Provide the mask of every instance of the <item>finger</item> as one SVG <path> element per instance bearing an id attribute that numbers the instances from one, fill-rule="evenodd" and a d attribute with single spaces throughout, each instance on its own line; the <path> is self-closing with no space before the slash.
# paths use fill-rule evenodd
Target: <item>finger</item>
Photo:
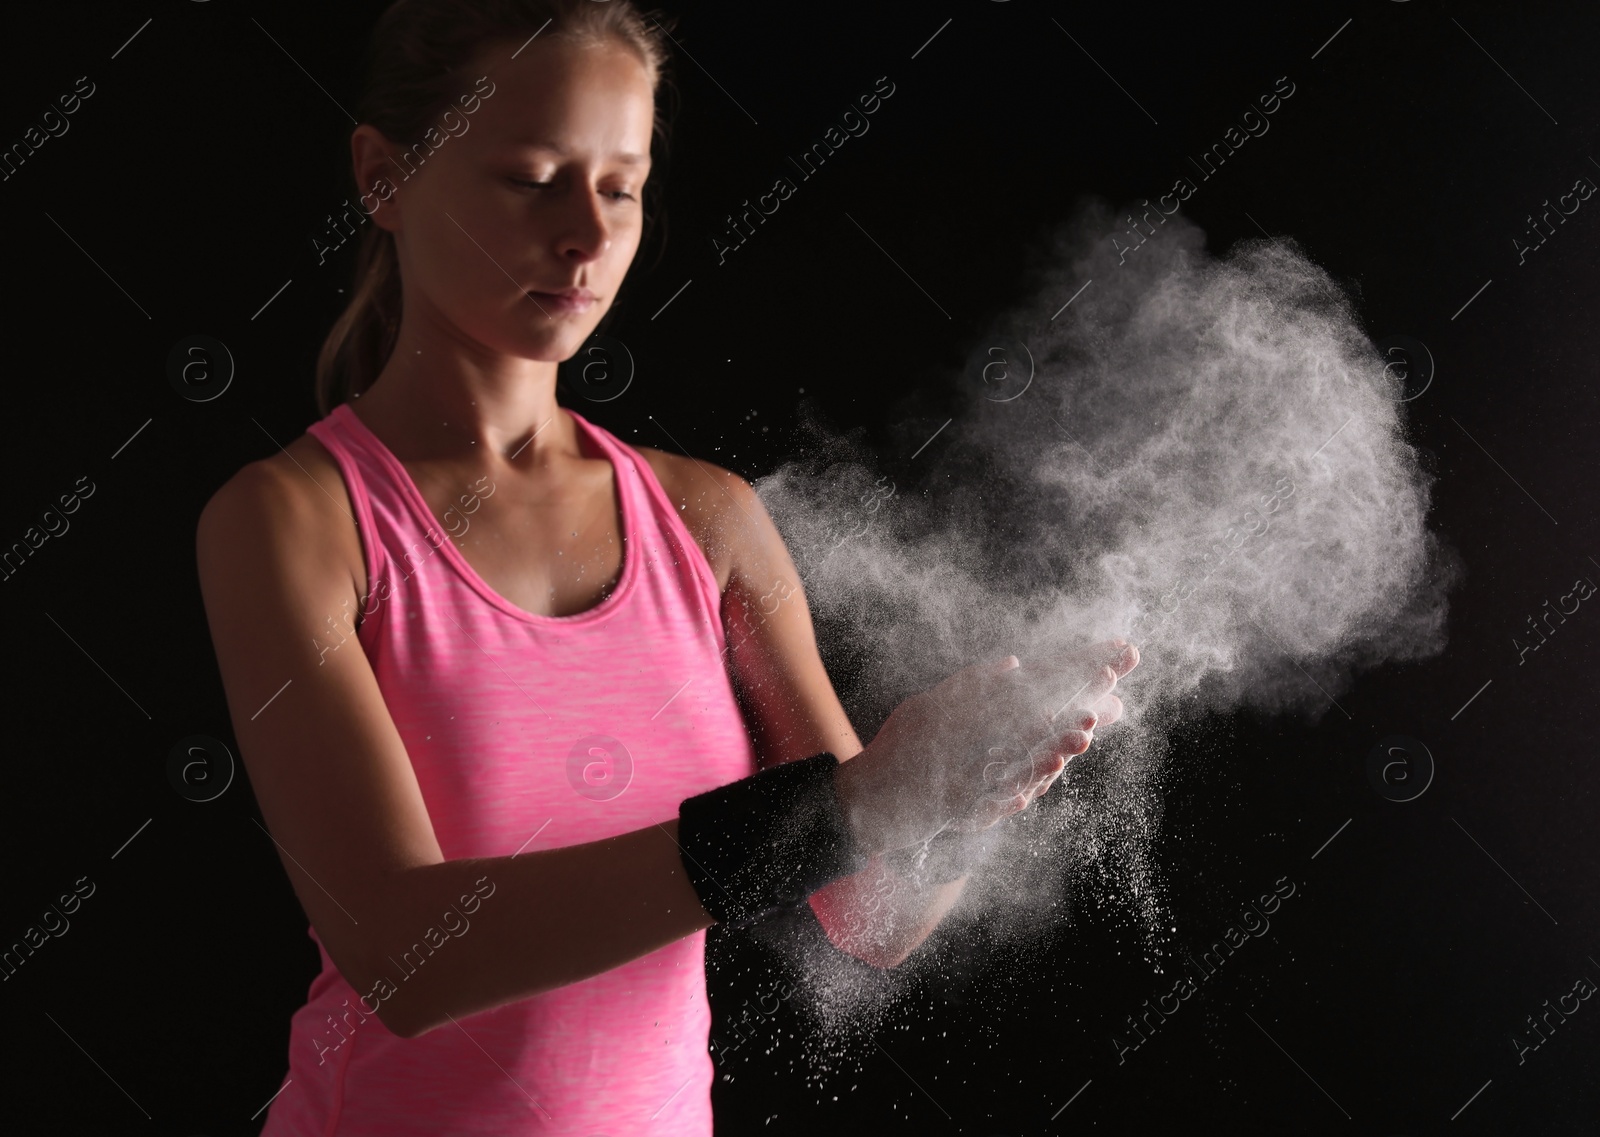
<path id="1" fill-rule="evenodd" d="M 1052 719 L 1075 708 L 1080 710 L 1093 707 L 1108 694 L 1116 684 L 1118 676 L 1114 669 L 1109 664 L 1101 666 L 1095 671 L 1074 690 L 1067 694 L 1064 701 L 1055 709 Z"/>
<path id="2" fill-rule="evenodd" d="M 1086 751 L 1093 742 L 1093 736 L 1092 731 L 1074 729 L 1065 731 L 1061 734 L 1052 750 L 1053 754 L 1061 757 L 1066 760 Z"/>
<path id="3" fill-rule="evenodd" d="M 992 674 L 989 689 L 974 696 L 981 701 L 981 714 L 986 723 L 1005 724 L 1004 729 L 1013 734 L 1015 742 L 1026 750 L 1054 741 L 1060 729 L 1092 730 L 1099 720 L 1095 703 L 1104 698 L 1118 678 L 1110 665 L 1102 665 L 1064 702 L 1059 702 L 1060 672 L 1050 677 L 1049 692 L 1037 677 L 1037 663 L 1032 674 L 1025 671 L 1029 664 Z"/>
<path id="4" fill-rule="evenodd" d="M 1108 664 L 1101 669 L 1091 678 L 1084 701 L 1091 706 L 1098 702 L 1114 688 L 1120 677 L 1114 666 Z"/>
<path id="5" fill-rule="evenodd" d="M 1029 759 L 1022 782 L 1018 787 L 1018 791 L 1031 798 L 1064 768 L 1071 757 L 1057 749 L 1050 749 L 1035 754 Z"/>
<path id="6" fill-rule="evenodd" d="M 1072 758 L 1088 749 L 1093 741 L 1092 730 L 1069 730 L 1059 735 L 1027 757 L 1003 766 L 998 762 L 991 762 L 984 772 L 985 796 L 989 802 L 1005 802 L 1012 794 L 1023 793 L 1030 801 L 1040 793 L 1061 773 Z"/>
<path id="7" fill-rule="evenodd" d="M 1047 778 L 1043 782 L 1033 796 L 1034 800 L 1044 795 L 1057 781 L 1066 768 L 1067 763 L 1064 759 L 1059 768 Z"/>
<path id="8" fill-rule="evenodd" d="M 983 771 L 983 796 L 989 803 L 1004 803 L 1023 790 L 1031 780 L 1032 769 L 1030 764 L 1007 761 L 1001 757 L 988 762 Z"/>
<path id="9" fill-rule="evenodd" d="M 1093 740 L 1093 731 L 1102 721 L 1095 711 L 1081 709 L 1064 713 L 1062 717 L 1052 722 L 1046 734 L 1045 752 L 1054 755 L 1060 755 L 1068 759 L 1086 750 Z"/>
<path id="10" fill-rule="evenodd" d="M 1040 749 L 1020 759 L 1009 762 L 999 759 L 990 762 L 984 769 L 985 798 L 991 803 L 1006 803 L 1019 794 L 1031 801 L 1043 787 L 1063 769 L 1071 754 L 1062 752 L 1059 743 Z M 1087 732 L 1076 732 L 1087 738 Z M 1075 745 L 1083 739 L 1073 739 Z"/>
<path id="11" fill-rule="evenodd" d="M 1122 717 L 1124 709 L 1122 701 L 1116 694 L 1107 694 L 1093 708 L 1094 712 L 1098 717 L 1099 725 L 1108 725 L 1117 721 Z"/>
<path id="12" fill-rule="evenodd" d="M 1116 678 L 1124 676 L 1138 665 L 1141 656 L 1138 648 L 1119 636 L 1079 650 L 1061 653 L 1047 653 L 1037 659 L 1023 663 L 1022 668 L 1030 674 L 1036 673 L 1051 677 L 1061 674 L 1083 674 L 1083 667 L 1110 666 Z"/>
<path id="13" fill-rule="evenodd" d="M 1021 792 L 1026 787 L 1052 775 L 1062 763 L 1087 749 L 1093 740 L 1093 730 L 1098 720 L 1094 712 L 1077 712 L 1065 730 L 1060 722 L 1030 747 L 1025 755 L 1017 757 L 1017 750 L 1011 747 L 997 747 L 990 750 L 991 761 L 985 767 L 983 776 L 990 800 L 998 800 L 1007 792 Z"/>
<path id="14" fill-rule="evenodd" d="M 1049 756 L 1051 760 L 1040 768 L 1040 774 L 1030 786 L 1025 795 L 1031 803 L 1047 791 L 1065 769 L 1069 759 L 1057 754 Z"/>

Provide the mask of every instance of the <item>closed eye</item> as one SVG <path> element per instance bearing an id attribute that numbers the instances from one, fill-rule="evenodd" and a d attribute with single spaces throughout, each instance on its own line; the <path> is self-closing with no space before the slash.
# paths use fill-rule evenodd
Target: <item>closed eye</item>
<path id="1" fill-rule="evenodd" d="M 508 179 L 512 184 L 523 188 L 532 189 L 549 188 L 554 182 L 536 182 L 512 177 Z M 615 200 L 634 200 L 634 195 L 625 191 L 602 191 Z"/>

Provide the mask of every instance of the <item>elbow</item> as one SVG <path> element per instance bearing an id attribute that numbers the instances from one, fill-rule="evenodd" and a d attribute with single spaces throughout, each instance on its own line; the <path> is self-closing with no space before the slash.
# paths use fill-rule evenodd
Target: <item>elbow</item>
<path id="1" fill-rule="evenodd" d="M 344 998 L 330 1017 L 332 1028 L 339 1038 L 377 1029 L 374 1021 L 390 1034 L 403 1039 L 413 1039 L 424 1033 L 432 1025 L 425 1022 L 423 1016 L 424 1009 L 417 1005 L 418 990 L 408 990 L 404 997 L 395 998 L 398 989 L 386 978 L 381 977 L 370 983 L 365 980 L 372 973 L 347 971 L 335 957 L 334 965 L 345 982 L 355 993 L 354 998 Z M 330 1042 L 335 1035 L 329 1033 Z"/>
<path id="2" fill-rule="evenodd" d="M 411 1040 L 427 1034 L 441 1024 L 447 1017 L 433 1013 L 426 1007 L 418 1005 L 418 998 L 422 993 L 419 989 L 408 992 L 410 998 L 390 999 L 379 1003 L 376 1016 L 390 1033 L 402 1039 Z M 388 990 L 392 995 L 396 989 L 388 985 Z"/>
<path id="3" fill-rule="evenodd" d="M 334 962 L 347 983 L 359 993 L 353 1004 L 348 999 L 346 1017 L 352 1012 L 360 1016 L 360 1023 L 374 1017 L 390 1033 L 402 1039 L 413 1039 L 426 1032 L 432 1025 L 424 1022 L 424 1008 L 418 1006 L 418 999 L 424 992 L 415 989 L 409 990 L 402 996 L 393 982 L 377 970 L 365 970 L 354 973 L 347 971 Z"/>
<path id="4" fill-rule="evenodd" d="M 427 1034 L 450 1019 L 449 1010 L 440 1006 L 434 987 L 419 973 L 403 989 L 387 978 L 378 978 L 370 989 L 371 993 L 362 997 L 364 1006 L 375 1006 L 374 1014 L 388 1031 L 397 1037 L 408 1040 Z"/>
<path id="5" fill-rule="evenodd" d="M 399 1038 L 409 1040 L 417 1037 L 424 1032 L 418 1028 L 416 1024 L 393 1010 L 379 1009 L 378 1018 L 389 1032 Z"/>
<path id="6" fill-rule="evenodd" d="M 354 1003 L 360 1014 L 375 1018 L 390 1034 L 403 1039 L 414 1039 L 434 1028 L 444 1019 L 429 1006 L 429 988 L 419 971 L 411 983 L 397 982 L 386 968 L 371 964 L 347 969 L 335 954 L 333 961 L 345 981 L 359 993 Z"/>

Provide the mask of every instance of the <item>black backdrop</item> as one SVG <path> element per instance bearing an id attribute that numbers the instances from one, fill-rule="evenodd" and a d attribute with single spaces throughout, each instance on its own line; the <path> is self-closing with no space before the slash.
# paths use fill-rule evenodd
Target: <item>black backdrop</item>
<path id="1" fill-rule="evenodd" d="M 1217 251 L 1258 232 L 1291 235 L 1354 291 L 1368 332 L 1426 343 L 1438 370 L 1408 411 L 1439 473 L 1435 522 L 1466 558 L 1443 657 L 1368 674 L 1317 725 L 1244 716 L 1195 724 L 1177 746 L 1159 849 L 1181 946 L 1218 938 L 1261 893 L 1294 886 L 1260 935 L 1119 1063 L 1125 1020 L 1172 985 L 1151 969 L 1127 911 L 1089 908 L 1032 955 L 970 951 L 819 1082 L 796 1057 L 803 1012 L 768 995 L 785 966 L 744 938 L 712 932 L 714 1038 L 729 1045 L 715 1090 L 720 1132 L 1132 1132 L 1187 1122 L 1254 1133 L 1593 1133 L 1600 1005 L 1568 994 L 1600 979 L 1590 734 L 1599 619 L 1585 602 L 1520 664 L 1513 636 L 1600 567 L 1593 494 L 1600 201 L 1584 203 L 1519 264 L 1528 215 L 1600 170 L 1600 10 L 1591 5 L 1377 2 L 1161 7 L 988 2 L 769 6 L 691 1 L 678 6 L 682 110 L 669 167 L 664 255 L 640 260 L 611 330 L 634 351 L 639 373 L 625 396 L 600 404 L 562 395 L 626 440 L 690 452 L 756 478 L 788 453 L 802 390 L 837 425 L 867 427 L 886 470 L 906 470 L 921 417 L 938 424 L 939 385 L 1010 296 L 1033 237 L 1087 192 L 1124 204 L 1160 193 L 1282 76 L 1296 92 L 1185 207 Z M 7 9 L 3 136 L 10 146 L 84 75 L 95 90 L 48 143 L 0 184 L 8 276 L 7 546 L 75 487 L 94 492 L 2 585 L 9 663 L 1 941 L 16 941 L 64 891 L 90 892 L 65 928 L 0 985 L 8 1048 L 5 1128 L 17 1132 L 253 1134 L 283 1075 L 288 1021 L 316 967 L 313 947 L 241 771 L 214 801 L 186 801 L 169 781 L 168 753 L 192 734 L 233 742 L 192 566 L 195 518 L 216 485 L 311 422 L 313 356 L 347 289 L 353 242 L 319 266 L 311 244 L 343 197 L 356 47 L 381 6 L 158 1 L 146 6 L 55 4 Z M 883 75 L 896 86 L 871 123 L 722 265 L 711 237 Z M 207 402 L 181 397 L 168 378 L 168 352 L 195 333 L 223 341 L 237 368 L 230 386 Z M 1388 737 L 1405 736 L 1416 788 L 1429 753 L 1433 780 L 1408 802 L 1381 796 L 1368 778 L 1368 754 Z"/>

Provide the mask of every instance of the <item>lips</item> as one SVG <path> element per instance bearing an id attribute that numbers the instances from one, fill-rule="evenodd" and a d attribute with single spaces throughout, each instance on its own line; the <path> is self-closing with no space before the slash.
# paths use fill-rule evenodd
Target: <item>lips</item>
<path id="1" fill-rule="evenodd" d="M 547 292 L 528 290 L 526 294 L 536 307 L 547 316 L 574 315 L 584 313 L 596 303 L 596 296 L 586 289 L 574 287 L 557 292 Z"/>
<path id="2" fill-rule="evenodd" d="M 529 289 L 530 293 L 537 296 L 545 296 L 568 302 L 585 303 L 591 302 L 596 299 L 596 295 L 585 288 L 577 287 L 569 287 L 563 289 L 541 290 Z"/>

